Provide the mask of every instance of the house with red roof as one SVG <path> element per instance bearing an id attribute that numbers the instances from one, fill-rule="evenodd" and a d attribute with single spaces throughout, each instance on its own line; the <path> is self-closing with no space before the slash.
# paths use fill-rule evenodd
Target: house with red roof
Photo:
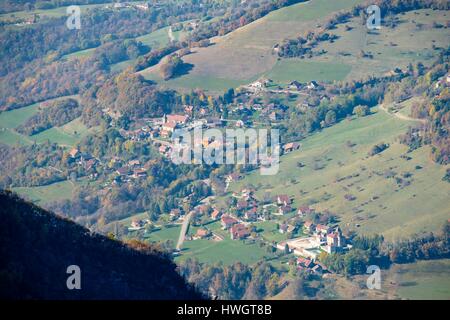
<path id="1" fill-rule="evenodd" d="M 289 205 L 283 205 L 279 207 L 279 211 L 278 212 L 283 215 L 288 213 L 292 211 L 292 207 Z"/>
<path id="2" fill-rule="evenodd" d="M 211 214 L 211 218 L 214 220 L 216 220 L 221 216 L 221 212 L 218 210 L 216 209 L 215 208 Z"/>
<path id="3" fill-rule="evenodd" d="M 314 227 L 314 225 L 312 221 L 305 221 L 304 226 L 305 230 L 309 233 L 312 232 L 312 231 Z"/>
<path id="4" fill-rule="evenodd" d="M 279 194 L 276 198 L 276 201 L 278 205 L 289 205 L 293 202 L 292 201 L 288 195 L 284 194 L 280 195 Z"/>
<path id="5" fill-rule="evenodd" d="M 232 226 L 230 230 L 231 238 L 233 240 L 237 240 L 243 239 L 249 236 L 250 235 L 250 231 L 249 228 L 242 224 L 236 224 Z"/>
<path id="6" fill-rule="evenodd" d="M 324 235 L 328 234 L 330 230 L 331 229 L 327 226 L 320 224 L 319 223 L 316 227 L 316 232 L 320 233 Z"/>
<path id="7" fill-rule="evenodd" d="M 235 224 L 239 222 L 238 221 L 232 217 L 228 215 L 223 215 L 221 219 L 221 224 L 223 228 L 224 229 L 228 229 Z"/>
<path id="8" fill-rule="evenodd" d="M 299 208 L 297 212 L 299 214 L 297 215 L 303 216 L 309 214 L 313 214 L 315 211 L 315 209 L 308 206 L 303 206 Z"/>
<path id="9" fill-rule="evenodd" d="M 184 124 L 188 121 L 189 117 L 188 115 L 170 114 L 165 117 L 165 122 L 168 123 L 172 122 L 173 123 L 180 124 Z"/>

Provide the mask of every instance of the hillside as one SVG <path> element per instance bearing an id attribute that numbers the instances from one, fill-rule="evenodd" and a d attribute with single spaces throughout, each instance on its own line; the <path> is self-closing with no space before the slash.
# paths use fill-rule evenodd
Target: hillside
<path id="1" fill-rule="evenodd" d="M 313 80 L 320 81 L 351 80 L 359 79 L 369 75 L 381 76 L 397 67 L 404 68 L 410 63 L 421 61 L 429 65 L 436 53 L 435 49 L 447 46 L 449 34 L 448 29 L 432 27 L 435 25 L 444 25 L 448 19 L 446 10 L 419 9 L 400 14 L 389 16 L 390 25 L 374 32 L 369 32 L 358 16 L 338 25 L 329 32 L 336 36 L 336 40 L 320 43 L 316 49 L 324 54 L 306 58 L 279 58 L 272 48 L 284 40 L 295 38 L 307 32 L 317 30 L 339 11 L 348 11 L 354 6 L 364 2 L 360 0 L 344 0 L 333 2 L 322 0 L 313 0 L 304 3 L 300 3 L 274 11 L 267 16 L 234 31 L 226 36 L 213 38 L 213 45 L 206 48 L 195 49 L 192 54 L 185 57 L 185 62 L 194 66 L 189 73 L 165 82 L 160 78 L 158 65 L 141 72 L 146 78 L 156 81 L 162 86 L 182 90 L 200 88 L 214 92 L 220 92 L 228 88 L 250 83 L 260 77 L 266 77 L 283 86 L 294 80 L 305 82 Z M 372 54 L 371 58 L 360 59 L 360 51 Z"/>
<path id="2" fill-rule="evenodd" d="M 395 239 L 407 237 L 416 233 L 436 231 L 448 217 L 449 195 L 450 189 L 448 183 L 441 180 L 447 166 L 441 166 L 432 162 L 428 157 L 429 147 L 422 147 L 408 154 L 408 148 L 398 142 L 398 136 L 406 131 L 414 122 L 402 120 L 375 107 L 372 114 L 366 117 L 347 120 L 313 135 L 303 140 L 301 150 L 292 152 L 281 159 L 279 173 L 268 181 L 255 172 L 231 186 L 230 191 L 236 191 L 247 185 L 256 186 L 258 196 L 263 197 L 266 192 L 272 195 L 285 193 L 294 198 L 294 206 L 298 207 L 310 205 L 320 212 L 329 211 L 338 216 L 342 228 L 364 234 L 381 233 L 389 239 Z M 380 142 L 390 143 L 390 147 L 384 152 L 374 156 L 367 156 L 371 147 Z M 345 195 L 353 195 L 353 200 L 347 200 Z"/>
<path id="3" fill-rule="evenodd" d="M 67 220 L 62 219 L 27 202 L 8 192 L 2 191 L 0 195 L 0 214 L 2 222 L 0 228 L 0 297 L 4 299 L 55 299 L 59 300 L 74 299 L 201 299 L 200 295 L 185 283 L 184 279 L 175 271 L 176 265 L 167 257 L 149 247 L 142 248 L 138 251 L 118 242 L 96 234 Z M 81 270 L 81 290 L 67 290 L 66 281 L 69 276 L 65 271 L 69 265 L 78 265 Z"/>

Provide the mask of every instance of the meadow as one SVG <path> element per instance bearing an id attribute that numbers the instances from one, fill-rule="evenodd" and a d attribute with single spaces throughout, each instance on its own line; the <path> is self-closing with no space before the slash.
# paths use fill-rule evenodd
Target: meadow
<path id="1" fill-rule="evenodd" d="M 158 82 L 161 86 L 181 90 L 201 88 L 214 93 L 220 93 L 231 87 L 249 83 L 261 77 L 270 78 L 280 85 L 284 85 L 293 80 L 304 82 L 312 80 L 326 81 L 360 79 L 370 75 L 383 75 L 397 68 L 405 68 L 409 62 L 415 64 L 420 61 L 427 65 L 436 56 L 439 49 L 446 46 L 450 37 L 448 28 L 433 28 L 434 22 L 444 25 L 448 19 L 447 12 L 436 10 L 417 10 L 396 16 L 398 19 L 396 27 L 383 27 L 379 30 L 370 32 L 357 17 L 328 32 L 340 37 L 335 41 L 321 43 L 314 51 L 324 50 L 325 54 L 304 59 L 290 58 L 278 58 L 272 51 L 273 46 L 285 39 L 295 38 L 308 30 L 313 30 L 338 10 L 347 9 L 361 2 L 356 0 L 335 1 L 316 0 L 280 9 L 225 36 L 213 38 L 211 47 L 194 49 L 192 54 L 184 57 L 184 61 L 194 66 L 189 73 L 167 81 L 162 80 L 159 76 L 159 66 L 150 67 L 142 72 L 145 77 Z M 372 54 L 372 58 L 360 58 L 361 51 Z"/>
<path id="2" fill-rule="evenodd" d="M 30 200 L 39 205 L 43 205 L 50 202 L 62 200 L 71 199 L 75 185 L 72 181 L 64 180 L 66 181 L 57 182 L 49 185 L 34 187 L 21 187 L 13 188 L 13 191 L 20 195 L 25 197 Z"/>
<path id="3" fill-rule="evenodd" d="M 201 88 L 213 92 L 221 92 L 232 85 L 236 86 L 249 83 L 262 76 L 268 76 L 278 79 L 282 82 L 293 80 L 292 75 L 308 80 L 316 79 L 314 72 L 308 71 L 316 68 L 317 64 L 308 65 L 299 61 L 299 66 L 293 66 L 296 62 L 280 63 L 272 52 L 273 46 L 286 38 L 295 37 L 308 29 L 314 28 L 318 22 L 323 20 L 337 10 L 348 8 L 363 1 L 355 0 L 345 0 L 333 2 L 322 0 L 316 0 L 294 5 L 272 12 L 265 17 L 236 30 L 225 36 L 211 39 L 213 44 L 207 48 L 195 48 L 192 54 L 183 58 L 185 62 L 193 65 L 193 69 L 189 73 L 173 80 L 163 81 L 158 76 L 158 66 L 152 67 L 141 72 L 146 78 L 158 81 L 161 85 L 181 90 L 186 89 Z M 323 76 L 324 80 L 338 80 L 345 76 L 348 68 L 340 66 L 345 71 L 339 69 L 337 74 L 333 71 Z M 336 68 L 336 66 L 323 64 L 323 70 Z M 303 67 L 310 70 L 303 71 Z"/>
<path id="4" fill-rule="evenodd" d="M 397 68 L 405 69 L 409 63 L 416 65 L 419 61 L 427 65 L 437 57 L 438 48 L 445 48 L 448 44 L 450 37 L 450 32 L 448 28 L 433 28 L 434 23 L 445 25 L 448 20 L 448 11 L 425 9 L 417 10 L 397 15 L 398 20 L 395 27 L 382 26 L 380 30 L 368 32 L 366 27 L 361 22 L 360 18 L 353 18 L 347 23 L 338 25 L 336 29 L 330 31 L 331 34 L 337 35 L 338 39 L 332 42 L 323 42 L 315 50 L 325 50 L 327 54 L 314 57 L 306 61 L 331 62 L 351 66 L 351 71 L 348 76 L 349 79 L 360 78 L 370 75 L 382 75 Z M 372 58 L 360 58 L 361 51 L 372 54 Z"/>
<path id="5" fill-rule="evenodd" d="M 66 147 L 70 147 L 74 145 L 88 134 L 96 131 L 96 127 L 88 130 L 81 122 L 80 119 L 76 119 L 60 127 L 54 127 L 32 136 L 26 136 L 15 131 L 15 128 L 24 123 L 25 121 L 45 107 L 45 103 L 67 98 L 77 98 L 76 94 L 75 96 L 69 96 L 52 99 L 39 103 L 17 109 L 6 111 L 0 113 L 0 142 L 9 145 L 17 145 L 15 144 L 28 145 L 34 143 L 43 143 L 48 141 L 59 144 Z"/>
<path id="6" fill-rule="evenodd" d="M 450 300 L 450 259 L 441 259 L 443 260 L 419 261 L 411 264 L 399 265 L 393 266 L 389 271 L 388 278 L 396 284 L 396 291 L 399 296 L 404 299 L 442 300 Z"/>

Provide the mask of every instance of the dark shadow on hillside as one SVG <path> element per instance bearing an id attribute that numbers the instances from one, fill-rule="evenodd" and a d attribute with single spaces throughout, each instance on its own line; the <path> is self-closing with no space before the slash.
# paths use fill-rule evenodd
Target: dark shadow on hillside
<path id="1" fill-rule="evenodd" d="M 189 74 L 192 69 L 193 69 L 194 65 L 190 63 L 183 63 L 178 69 L 171 79 L 175 79 L 182 76 L 187 75 Z"/>

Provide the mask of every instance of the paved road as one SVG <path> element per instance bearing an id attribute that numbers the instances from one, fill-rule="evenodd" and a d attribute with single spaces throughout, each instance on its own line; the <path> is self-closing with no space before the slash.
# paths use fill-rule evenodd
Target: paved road
<path id="1" fill-rule="evenodd" d="M 180 250 L 183 243 L 184 242 L 187 231 L 190 222 L 191 216 L 192 218 L 192 213 L 188 213 L 190 214 L 187 214 L 184 220 L 182 225 L 178 242 L 176 248 L 178 250 Z"/>

